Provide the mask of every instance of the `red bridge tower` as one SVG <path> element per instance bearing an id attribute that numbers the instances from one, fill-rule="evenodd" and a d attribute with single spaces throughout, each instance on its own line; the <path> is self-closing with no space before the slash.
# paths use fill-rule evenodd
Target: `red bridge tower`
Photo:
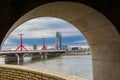
<path id="1" fill-rule="evenodd" d="M 45 38 L 41 38 L 43 39 L 43 45 L 41 49 L 42 50 L 47 50 L 45 43 Z"/>
<path id="2" fill-rule="evenodd" d="M 20 36 L 20 44 L 16 49 L 15 51 L 17 51 L 19 48 L 21 52 L 23 49 L 26 50 L 27 50 L 23 45 L 22 39 L 22 35 L 24 34 L 19 34 Z"/>

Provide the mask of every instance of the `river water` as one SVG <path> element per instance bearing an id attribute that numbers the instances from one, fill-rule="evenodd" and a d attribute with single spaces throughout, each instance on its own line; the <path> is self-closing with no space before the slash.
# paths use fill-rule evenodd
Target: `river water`
<path id="1" fill-rule="evenodd" d="M 48 69 L 52 70 L 66 73 L 78 76 L 87 78 L 89 80 L 93 80 L 92 73 L 93 73 L 92 70 L 92 65 L 91 56 L 89 55 L 70 55 L 68 56 L 62 56 L 54 58 L 51 58 L 42 60 L 38 59 L 40 60 L 31 60 L 31 58 L 29 57 L 25 57 L 24 59 L 24 63 L 20 63 L 16 64 L 13 65 L 17 65 L 30 66 L 36 68 L 41 68 Z M 0 58 L 0 64 L 5 64 L 4 62 L 4 58 Z"/>

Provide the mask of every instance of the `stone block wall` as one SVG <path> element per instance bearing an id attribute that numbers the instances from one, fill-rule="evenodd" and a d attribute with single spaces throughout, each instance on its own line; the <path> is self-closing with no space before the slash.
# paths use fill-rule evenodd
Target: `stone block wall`
<path id="1" fill-rule="evenodd" d="M 28 67 L 23 66 L 9 65 L 0 65 L 0 80 L 85 80 L 87 79 L 77 77 L 70 75 L 65 74 L 51 71 L 41 69 L 37 69 L 33 68 L 35 69 Z"/>

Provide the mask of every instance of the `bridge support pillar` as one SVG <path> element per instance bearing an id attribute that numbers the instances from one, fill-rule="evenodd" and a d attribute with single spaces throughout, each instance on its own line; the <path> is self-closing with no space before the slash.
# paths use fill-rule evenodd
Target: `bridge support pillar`
<path id="1" fill-rule="evenodd" d="M 24 60 L 24 56 L 23 55 L 25 54 L 21 53 L 19 54 L 18 55 L 18 60 L 19 62 L 23 62 Z"/>
<path id="2" fill-rule="evenodd" d="M 41 55 L 38 53 L 33 53 L 35 54 L 31 54 L 32 61 L 34 59 L 41 59 Z"/>
<path id="3" fill-rule="evenodd" d="M 43 59 L 47 59 L 47 54 L 49 53 L 42 53 Z"/>
<path id="4" fill-rule="evenodd" d="M 56 53 L 55 56 L 60 56 L 60 53 Z"/>
<path id="5" fill-rule="evenodd" d="M 9 54 L 5 56 L 5 63 L 8 64 L 13 63 L 18 61 L 17 56 L 14 54 Z"/>

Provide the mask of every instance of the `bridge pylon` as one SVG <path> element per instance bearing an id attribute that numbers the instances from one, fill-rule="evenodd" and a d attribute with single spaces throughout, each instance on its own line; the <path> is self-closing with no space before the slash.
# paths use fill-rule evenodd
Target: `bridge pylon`
<path id="1" fill-rule="evenodd" d="M 43 45 L 41 49 L 42 50 L 47 50 L 45 43 L 45 38 L 41 38 L 43 39 Z"/>
<path id="2" fill-rule="evenodd" d="M 20 36 L 20 43 L 18 47 L 17 47 L 15 51 L 19 50 L 19 48 L 21 52 L 23 49 L 27 51 L 27 49 L 23 46 L 22 35 L 24 34 L 19 34 Z"/>

